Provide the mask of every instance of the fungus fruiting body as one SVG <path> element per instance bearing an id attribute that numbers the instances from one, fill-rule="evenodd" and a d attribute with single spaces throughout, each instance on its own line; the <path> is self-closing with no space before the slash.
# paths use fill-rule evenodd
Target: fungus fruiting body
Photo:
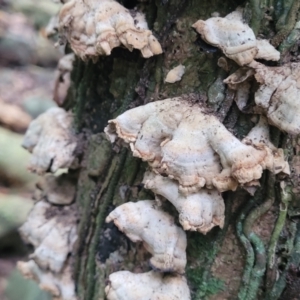
<path id="1" fill-rule="evenodd" d="M 137 49 L 141 51 L 143 57 L 150 57 L 154 55 L 162 53 L 161 46 L 148 27 L 144 17 L 141 13 L 134 13 L 133 17 L 129 11 L 116 1 L 112 0 L 101 0 L 103 1 L 90 0 L 86 1 L 82 0 L 71 0 L 64 4 L 59 13 L 59 31 L 62 36 L 67 39 L 76 55 L 80 56 L 83 59 L 89 58 L 96 60 L 98 55 L 110 55 L 113 48 L 118 47 L 122 45 L 130 50 Z"/>
<path id="2" fill-rule="evenodd" d="M 289 133 L 295 135 L 300 133 L 300 116 L 299 103 L 300 87 L 299 83 L 300 77 L 300 63 L 292 63 L 277 67 L 269 67 L 254 61 L 246 68 L 237 70 L 237 71 L 229 76 L 225 81 L 229 86 L 231 88 L 240 91 L 246 85 L 251 86 L 247 83 L 253 76 L 259 85 L 258 89 L 255 93 L 255 102 L 258 107 L 266 116 L 269 123 L 277 127 L 281 130 Z M 245 102 L 248 100 L 249 88 L 244 94 Z"/>
<path id="3" fill-rule="evenodd" d="M 34 246 L 35 250 L 30 256 L 41 268 L 58 273 L 62 270 L 65 262 L 68 256 L 72 251 L 74 243 L 77 239 L 76 226 L 76 210 L 74 206 L 75 205 L 58 207 L 52 205 L 45 200 L 41 200 L 35 204 L 28 217 L 27 221 L 21 226 L 19 230 L 23 239 L 28 243 Z"/>
<path id="4" fill-rule="evenodd" d="M 242 66 L 251 63 L 254 59 L 279 60 L 280 56 L 279 52 L 265 40 L 257 40 L 253 31 L 243 20 L 243 16 L 241 11 L 235 11 L 223 18 L 217 16 L 204 21 L 199 19 L 193 26 L 205 42 L 221 49 L 224 54 L 229 58 L 233 60 L 238 64 Z"/>
<path id="5" fill-rule="evenodd" d="M 37 185 L 39 195 L 40 199 L 45 198 L 49 202 L 53 204 L 60 205 L 67 205 L 71 204 L 74 200 L 75 196 L 75 181 L 68 173 L 63 173 L 62 175 L 56 176 L 52 174 L 47 174 L 41 178 Z"/>
<path id="6" fill-rule="evenodd" d="M 158 300 L 162 299 L 167 300 L 174 300 L 179 299 L 186 300 L 190 300 L 190 292 L 186 280 L 183 276 L 171 274 L 167 275 L 152 271 L 147 273 L 135 274 L 128 271 L 119 271 L 110 275 L 108 284 L 105 289 L 106 295 L 108 300 L 138 300 L 145 299 Z"/>
<path id="7" fill-rule="evenodd" d="M 264 169 L 274 170 L 273 163 L 266 146 L 258 146 L 240 141 L 231 133 L 224 126 L 215 116 L 206 113 L 205 109 L 182 98 L 178 97 L 152 103 L 129 110 L 115 119 L 110 121 L 105 131 L 109 139 L 113 142 L 119 137 L 129 144 L 134 156 L 139 157 L 148 162 L 151 168 L 157 173 L 167 174 L 170 178 L 178 181 L 180 190 L 186 193 L 195 192 L 204 187 L 211 188 L 215 187 L 218 191 L 235 190 L 239 184 L 244 185 L 249 185 L 260 178 Z M 276 174 L 283 170 L 276 169 Z"/>
<path id="8" fill-rule="evenodd" d="M 145 184 L 145 188 L 150 189 L 156 194 L 164 197 L 172 203 L 179 212 L 179 220 L 184 230 L 198 231 L 205 234 L 215 226 L 223 227 L 224 223 L 224 214 L 225 208 L 223 198 L 217 190 L 213 189 L 211 190 L 203 189 L 197 192 L 186 195 L 180 192 L 177 182 L 171 179 L 152 172 L 145 173 L 143 183 Z"/>
<path id="9" fill-rule="evenodd" d="M 186 234 L 181 228 L 175 225 L 173 217 L 168 214 L 155 205 L 155 201 L 149 200 L 143 200 L 135 203 L 131 202 L 123 204 L 110 213 L 106 219 L 106 222 L 114 221 L 115 225 L 122 231 L 134 242 L 142 241 L 145 247 L 153 256 L 150 260 L 150 264 L 156 269 L 166 272 L 173 271 L 181 273 L 184 273 L 186 262 Z"/>
<path id="10" fill-rule="evenodd" d="M 23 141 L 22 146 L 30 152 L 32 153 L 28 169 L 39 174 L 43 174 L 48 171 L 53 172 L 57 171 L 60 168 L 67 168 L 71 166 L 74 160 L 74 153 L 77 143 L 76 138 L 72 130 L 72 126 L 73 118 L 72 114 L 60 108 L 55 107 L 50 109 L 31 122 L 28 128 Z"/>
<path id="11" fill-rule="evenodd" d="M 30 256 L 29 262 L 18 262 L 18 268 L 24 277 L 35 280 L 39 284 L 40 288 L 49 292 L 55 300 L 76 300 L 75 289 L 72 273 L 70 258 L 75 243 L 77 239 L 77 212 L 75 204 L 64 206 L 55 206 L 46 201 L 44 197 L 36 203 L 29 214 L 27 221 L 20 227 L 19 232 L 26 243 L 30 244 L 34 247 L 34 251 Z"/>
<path id="12" fill-rule="evenodd" d="M 259 121 L 251 130 L 248 134 L 242 141 L 246 144 L 248 143 L 254 145 L 259 148 L 262 147 L 268 152 L 267 158 L 270 171 L 276 174 L 280 172 L 289 175 L 290 173 L 289 163 L 285 159 L 283 149 L 275 147 L 272 143 L 270 139 L 269 130 L 269 126 L 265 117 L 261 116 Z"/>
<path id="13" fill-rule="evenodd" d="M 24 262 L 20 261 L 16 264 L 18 269 L 24 277 L 36 281 L 41 289 L 49 292 L 53 300 L 76 300 L 77 298 L 75 292 L 75 285 L 72 276 L 72 269 L 69 262 L 68 262 L 60 273 L 54 273 L 45 269 L 40 268 L 38 264 L 33 260 L 29 260 L 28 262 Z"/>
<path id="14" fill-rule="evenodd" d="M 70 74 L 73 68 L 73 63 L 75 59 L 75 57 L 74 53 L 71 53 L 64 56 L 59 60 L 56 73 L 54 92 L 53 98 L 59 107 L 63 104 L 67 94 L 71 81 Z"/>

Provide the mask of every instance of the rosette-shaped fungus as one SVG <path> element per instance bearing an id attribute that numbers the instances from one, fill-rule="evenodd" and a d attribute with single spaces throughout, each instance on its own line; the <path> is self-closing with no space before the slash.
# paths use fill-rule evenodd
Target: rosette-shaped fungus
<path id="1" fill-rule="evenodd" d="M 43 174 L 48 171 L 53 172 L 57 171 L 60 168 L 67 168 L 71 166 L 75 158 L 74 153 L 77 143 L 76 138 L 72 130 L 73 115 L 60 108 L 55 107 L 48 110 L 30 123 L 24 138 L 22 145 L 27 150 L 32 153 L 29 166 L 30 170 L 39 174 Z"/>
<path id="2" fill-rule="evenodd" d="M 223 199 L 220 193 L 214 189 L 211 190 L 203 189 L 199 192 L 186 195 L 180 192 L 177 182 L 166 177 L 150 172 L 145 172 L 143 183 L 145 184 L 145 188 L 150 189 L 156 194 L 158 194 L 164 197 L 172 203 L 179 212 L 179 220 L 184 229 L 187 230 L 198 231 L 205 234 L 215 226 L 219 226 L 222 228 L 224 224 L 224 214 L 225 208 Z"/>
<path id="3" fill-rule="evenodd" d="M 30 260 L 27 262 L 23 262 L 19 261 L 17 264 L 17 267 L 23 276 L 26 278 L 34 280 L 38 283 L 40 288 L 48 292 L 53 296 L 52 300 L 76 300 L 77 298 L 75 292 L 75 286 L 74 282 L 72 278 L 72 272 L 69 263 L 64 267 L 61 273 L 55 274 L 45 269 L 41 269 L 38 265 L 34 260 Z"/>
<path id="4" fill-rule="evenodd" d="M 129 11 L 116 1 L 112 0 L 71 0 L 64 4 L 59 14 L 59 32 L 67 39 L 76 55 L 80 56 L 82 59 L 91 58 L 96 61 L 98 55 L 110 55 L 112 49 L 123 45 L 131 51 L 134 49 L 139 49 L 144 57 L 150 57 L 154 55 L 162 53 L 161 46 L 148 27 L 144 17 L 141 13 L 133 12 L 133 16 Z"/>
<path id="5" fill-rule="evenodd" d="M 76 188 L 76 180 L 69 174 L 64 173 L 58 176 L 56 176 L 51 174 L 47 174 L 43 177 L 40 180 L 37 184 L 38 192 L 38 200 L 45 198 L 49 202 L 53 204 L 60 205 L 69 205 L 74 201 Z"/>
<path id="6" fill-rule="evenodd" d="M 67 260 L 68 256 L 72 251 L 75 242 L 77 238 L 76 228 L 77 216 L 75 205 L 63 206 L 56 206 L 52 205 L 45 200 L 41 200 L 35 204 L 32 210 L 29 214 L 27 221 L 21 226 L 19 230 L 22 237 L 26 242 L 34 246 L 34 251 L 30 256 L 39 266 L 41 269 L 56 273 L 61 273 Z"/>
<path id="7" fill-rule="evenodd" d="M 128 271 L 119 271 L 110 275 L 108 284 L 105 289 L 106 295 L 108 300 L 140 300 L 144 299 L 159 300 L 161 299 L 166 300 L 175 300 L 179 299 L 184 300 L 191 300 L 190 293 L 185 277 L 178 275 L 172 275 L 170 274 L 166 275 L 157 272 L 151 271 L 147 273 L 135 274 Z"/>
<path id="8" fill-rule="evenodd" d="M 106 219 L 106 222 L 114 221 L 115 225 L 123 232 L 127 235 L 129 239 L 135 242 L 141 241 L 145 247 L 153 256 L 150 260 L 150 263 L 155 269 L 166 272 L 173 271 L 180 273 L 184 273 L 184 269 L 186 264 L 186 234 L 181 228 L 175 225 L 173 217 L 168 214 L 155 205 L 155 201 L 151 200 L 145 200 L 134 203 L 130 202 L 126 203 L 118 207 L 110 213 Z M 127 299 L 131 299 L 129 296 Z"/>
<path id="9" fill-rule="evenodd" d="M 265 40 L 257 40 L 253 31 L 243 20 L 243 16 L 241 11 L 235 11 L 223 18 L 219 17 L 210 18 L 206 21 L 198 20 L 193 26 L 205 42 L 221 49 L 226 56 L 242 66 L 251 63 L 254 59 L 279 60 L 280 56 L 279 52 Z"/>
<path id="10" fill-rule="evenodd" d="M 258 83 L 260 84 L 258 89 L 255 93 L 255 102 L 259 108 L 263 111 L 267 118 L 269 123 L 277 127 L 281 130 L 295 135 L 300 133 L 300 108 L 299 104 L 300 94 L 300 63 L 292 63 L 277 67 L 269 67 L 254 61 L 248 66 L 252 68 L 241 69 L 230 75 L 224 82 L 229 84 L 229 86 L 233 89 L 239 90 L 241 86 L 246 83 L 249 78 L 253 75 Z"/>
<path id="11" fill-rule="evenodd" d="M 149 164 L 156 173 L 166 174 L 172 179 L 179 181 L 179 188 L 186 193 L 195 192 L 205 186 L 209 188 L 217 187 L 218 191 L 235 190 L 238 184 L 248 185 L 260 178 L 264 169 L 274 170 L 273 163 L 269 158 L 266 146 L 260 146 L 244 144 L 231 134 L 215 116 L 207 114 L 205 109 L 182 98 L 178 97 L 155 102 L 129 110 L 115 119 L 109 121 L 109 125 L 105 128 L 105 132 L 112 143 L 118 137 L 129 143 L 134 156 L 140 157 Z M 277 174 L 282 170 L 276 170 Z"/>

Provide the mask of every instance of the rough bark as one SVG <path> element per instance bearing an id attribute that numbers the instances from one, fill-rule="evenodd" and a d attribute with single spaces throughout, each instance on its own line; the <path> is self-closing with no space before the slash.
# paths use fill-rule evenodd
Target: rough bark
<path id="1" fill-rule="evenodd" d="M 109 274 L 117 270 L 144 271 L 149 270 L 148 255 L 141 245 L 131 243 L 114 225 L 106 225 L 104 219 L 113 208 L 131 199 L 153 199 L 153 195 L 142 188 L 141 181 L 146 165 L 132 156 L 128 149 L 111 145 L 104 137 L 102 132 L 108 120 L 130 108 L 160 99 L 187 94 L 210 107 L 212 112 L 220 118 L 227 128 L 240 138 L 244 137 L 253 125 L 251 121 L 253 115 L 240 113 L 234 102 L 234 93 L 221 82 L 228 74 L 216 64 L 222 53 L 203 43 L 190 26 L 198 19 L 207 19 L 214 11 L 224 16 L 242 5 L 246 7 L 245 16 L 256 33 L 272 40 L 273 44 L 279 47 L 283 55 L 281 62 L 296 59 L 298 54 L 296 42 L 299 32 L 294 29 L 299 8 L 299 0 L 251 0 L 247 3 L 236 0 L 151 0 L 138 5 L 146 12 L 148 23 L 162 44 L 164 54 L 143 60 L 138 51 L 131 52 L 120 48 L 114 49 L 111 56 L 101 57 L 96 64 L 82 62 L 77 58 L 72 76 L 72 85 L 65 106 L 75 112 L 77 129 L 81 139 L 81 166 L 77 188 L 77 202 L 80 210 L 79 237 L 74 257 L 74 277 L 79 298 L 87 300 L 104 299 L 104 286 Z M 294 166 L 291 180 L 283 192 L 279 187 L 279 179 L 265 172 L 260 182 L 261 186 L 253 197 L 242 190 L 224 193 L 226 209 L 226 221 L 223 229 L 215 228 L 206 235 L 188 231 L 188 263 L 186 272 L 193 299 L 293 299 L 299 297 L 298 276 L 300 237 L 300 227 L 297 198 L 298 178 L 297 140 L 272 128 L 273 143 L 284 148 Z M 163 83 L 168 71 L 179 64 L 185 65 L 186 71 L 181 81 L 174 84 Z M 123 5 L 132 8 L 138 3 L 124 0 Z"/>

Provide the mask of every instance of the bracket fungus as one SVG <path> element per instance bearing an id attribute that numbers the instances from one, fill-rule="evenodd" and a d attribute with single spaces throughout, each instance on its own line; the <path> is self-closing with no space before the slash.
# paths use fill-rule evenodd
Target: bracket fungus
<path id="1" fill-rule="evenodd" d="M 275 174 L 277 174 L 280 172 L 289 175 L 290 173 L 289 163 L 285 159 L 283 149 L 277 148 L 271 143 L 270 139 L 269 130 L 269 126 L 265 117 L 261 116 L 258 123 L 254 126 L 248 134 L 243 140 L 243 143 L 248 144 L 254 145 L 259 148 L 263 147 L 268 152 L 267 159 L 270 162 L 267 162 L 268 167 L 269 165 L 268 169 Z"/>
<path id="2" fill-rule="evenodd" d="M 220 193 L 214 189 L 211 190 L 203 189 L 196 193 L 193 193 L 186 195 L 180 192 L 177 182 L 173 180 L 151 172 L 146 172 L 144 176 L 143 183 L 145 184 L 145 188 L 150 189 L 156 194 L 161 195 L 172 203 L 179 212 L 179 221 L 183 227 L 184 230 L 198 231 L 205 234 L 215 226 L 219 226 L 223 229 L 224 221 L 224 214 L 225 208 L 223 199 Z"/>
<path id="3" fill-rule="evenodd" d="M 137 300 L 146 299 L 157 300 L 161 299 L 168 300 L 175 300 L 179 299 L 184 300 L 191 300 L 190 293 L 186 280 L 183 276 L 170 274 L 166 275 L 157 272 L 151 271 L 147 273 L 135 274 L 128 271 L 120 271 L 114 273 L 109 276 L 108 284 L 105 288 L 106 296 L 108 300 Z"/>
<path id="4" fill-rule="evenodd" d="M 256 146 L 243 143 L 227 130 L 223 124 L 214 116 L 209 114 L 198 104 L 194 104 L 180 97 L 155 102 L 129 110 L 110 122 L 104 131 L 112 143 L 119 137 L 129 144 L 134 156 L 139 157 L 148 162 L 153 171 L 157 173 L 166 174 L 172 179 L 179 181 L 179 189 L 186 194 L 196 192 L 205 186 L 209 188 L 215 187 L 220 192 L 228 190 L 235 190 L 239 184 L 244 185 L 249 185 L 260 178 L 264 169 L 274 170 L 273 163 L 269 158 L 267 147 L 263 145 Z"/>
<path id="5" fill-rule="evenodd" d="M 41 178 L 37 185 L 38 193 L 39 195 L 36 200 L 40 200 L 44 198 L 49 202 L 53 204 L 60 205 L 68 205 L 73 202 L 75 198 L 76 186 L 76 180 L 69 174 L 63 173 L 62 175 L 56 176 L 52 174 L 47 174 Z"/>
<path id="6" fill-rule="evenodd" d="M 241 11 L 234 11 L 223 18 L 219 17 L 212 17 L 205 21 L 199 20 L 193 24 L 193 28 L 199 33 L 204 41 L 222 50 L 227 57 L 233 60 L 238 64 L 242 66 L 251 63 L 254 59 L 279 60 L 281 54 L 266 40 L 257 40 L 253 31 L 243 20 L 243 15 Z"/>
<path id="7" fill-rule="evenodd" d="M 172 272 L 184 273 L 186 262 L 186 234 L 181 228 L 175 225 L 173 217 L 168 214 L 155 205 L 155 201 L 151 200 L 143 200 L 135 203 L 131 202 L 126 203 L 118 207 L 110 213 L 106 219 L 106 222 L 114 221 L 115 225 L 128 236 L 128 238 L 134 242 L 142 241 L 145 247 L 153 256 L 150 260 L 151 266 L 160 271 L 167 272 L 174 271 Z"/>
<path id="8" fill-rule="evenodd" d="M 299 107 L 300 85 L 300 63 L 292 63 L 277 67 L 269 67 L 254 61 L 249 66 L 249 68 L 239 69 L 228 77 L 224 82 L 229 84 L 229 87 L 236 90 L 240 90 L 242 85 L 249 84 L 247 83 L 253 75 L 259 86 L 259 87 L 255 94 L 255 102 L 258 107 L 266 116 L 270 124 L 275 126 L 281 130 L 291 134 L 296 135 L 300 133 L 300 111 Z M 244 98 L 247 98 L 247 92 L 245 92 Z"/>
<path id="9" fill-rule="evenodd" d="M 247 105 L 247 103 L 249 98 L 250 88 L 251 88 L 250 79 L 254 74 L 254 70 L 248 67 L 244 67 L 240 68 L 235 72 L 222 81 L 227 84 L 229 88 L 236 91 L 235 101 L 238 107 L 242 112 Z"/>
<path id="10" fill-rule="evenodd" d="M 56 206 L 52 205 L 45 200 L 41 200 L 35 204 L 32 210 L 29 214 L 27 221 L 20 227 L 19 231 L 24 241 L 34 246 L 35 250 L 30 256 L 42 269 L 55 273 L 60 273 L 63 269 L 68 256 L 72 251 L 75 242 L 77 238 L 76 228 L 77 220 L 77 212 L 74 205 L 62 206 Z"/>
<path id="11" fill-rule="evenodd" d="M 73 63 L 75 59 L 75 57 L 74 53 L 71 53 L 64 56 L 59 60 L 56 72 L 55 84 L 54 89 L 54 93 L 53 98 L 55 102 L 56 102 L 58 106 L 62 106 L 66 98 L 68 90 L 70 86 L 71 80 L 70 75 L 73 68 Z"/>
<path id="12" fill-rule="evenodd" d="M 116 1 L 112 0 L 70 0 L 64 4 L 59 13 L 59 31 L 63 38 L 67 39 L 74 52 L 83 59 L 91 58 L 95 61 L 99 55 L 110 55 L 113 48 L 118 47 L 122 45 L 131 51 L 136 48 L 141 51 L 142 55 L 146 58 L 162 53 L 162 49 L 160 44 L 149 29 L 142 13 L 133 12 L 132 16 L 128 10 Z"/>
<path id="13" fill-rule="evenodd" d="M 36 281 L 41 289 L 46 291 L 50 293 L 54 300 L 76 300 L 77 298 L 75 292 L 75 285 L 72 276 L 71 268 L 69 263 L 65 266 L 61 273 L 55 274 L 45 269 L 41 269 L 37 263 L 33 260 L 29 260 L 28 262 L 24 262 L 20 261 L 16 264 L 18 269 L 25 278 L 31 279 Z"/>
<path id="14" fill-rule="evenodd" d="M 29 170 L 30 170 L 39 174 L 43 174 L 48 171 L 53 172 L 57 171 L 60 168 L 67 168 L 71 166 L 75 158 L 74 153 L 77 143 L 75 135 L 72 130 L 73 115 L 69 112 L 67 112 L 61 108 L 55 107 L 48 110 L 31 122 L 26 132 L 22 145 L 27 150 L 32 153 L 29 166 Z"/>

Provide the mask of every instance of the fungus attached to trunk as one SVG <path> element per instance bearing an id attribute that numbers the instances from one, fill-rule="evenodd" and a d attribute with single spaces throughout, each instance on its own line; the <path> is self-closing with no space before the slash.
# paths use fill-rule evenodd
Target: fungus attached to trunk
<path id="1" fill-rule="evenodd" d="M 251 63 L 254 59 L 279 60 L 281 54 L 266 40 L 257 40 L 253 31 L 243 20 L 243 16 L 241 11 L 235 11 L 223 18 L 217 17 L 210 18 L 206 21 L 198 20 L 193 26 L 205 42 L 221 49 L 226 56 L 242 66 Z"/>
<path id="2" fill-rule="evenodd" d="M 275 126 L 281 130 L 291 134 L 296 135 L 300 133 L 300 111 L 299 107 L 300 85 L 300 63 L 292 63 L 277 67 L 269 67 L 257 62 L 253 61 L 248 68 L 240 69 L 228 77 L 224 82 L 229 84 L 229 87 L 238 91 L 240 90 L 243 85 L 247 84 L 252 74 L 259 85 L 258 89 L 255 93 L 255 102 L 261 112 L 265 114 L 270 124 Z M 245 98 L 247 95 L 245 92 Z"/>
<path id="3" fill-rule="evenodd" d="M 198 104 L 194 104 L 185 99 L 178 97 L 178 98 L 162 100 L 129 110 L 115 119 L 110 121 L 104 132 L 113 143 L 118 137 L 129 143 L 134 156 L 139 157 L 148 162 L 151 168 L 157 173 L 166 174 L 172 179 L 179 181 L 179 189 L 186 194 L 196 192 L 205 186 L 209 188 L 215 187 L 218 191 L 235 190 L 239 184 L 248 186 L 260 178 L 264 169 L 274 170 L 272 162 L 269 158 L 267 146 L 256 146 L 255 144 L 243 143 L 227 130 L 223 124 L 214 116 L 209 114 Z M 282 170 L 276 170 L 277 174 Z"/>
<path id="4" fill-rule="evenodd" d="M 106 219 L 106 222 L 114 221 L 115 225 L 123 232 L 127 235 L 129 239 L 135 242 L 142 241 L 145 247 L 153 256 L 150 260 L 150 263 L 153 268 L 165 272 L 173 272 L 184 273 L 186 262 L 186 234 L 181 228 L 175 225 L 173 217 L 155 205 L 155 201 L 149 200 L 135 202 L 129 202 L 118 207 L 110 213 Z"/>
<path id="5" fill-rule="evenodd" d="M 55 102 L 56 102 L 58 106 L 62 106 L 67 96 L 67 93 L 70 86 L 71 80 L 70 75 L 73 68 L 73 64 L 75 59 L 75 57 L 74 53 L 71 53 L 64 56 L 59 60 L 56 72 L 55 84 L 54 89 L 54 93 L 53 98 Z"/>
<path id="6" fill-rule="evenodd" d="M 24 241 L 34 246 L 34 251 L 30 256 L 42 269 L 57 273 L 61 272 L 67 259 L 68 255 L 72 252 L 74 244 L 77 238 L 76 228 L 77 216 L 75 205 L 63 206 L 56 206 L 52 205 L 45 200 L 41 200 L 35 204 L 31 212 L 29 213 L 27 221 L 20 227 L 19 231 Z"/>
<path id="7" fill-rule="evenodd" d="M 53 204 L 60 205 L 68 205 L 72 203 L 75 198 L 76 184 L 76 180 L 69 174 L 63 173 L 62 175 L 56 176 L 52 174 L 47 174 L 43 177 L 40 180 L 37 184 L 37 186 L 40 196 L 39 200 L 42 198 L 44 198 L 49 202 Z"/>
<path id="8" fill-rule="evenodd" d="M 24 262 L 20 261 L 16 264 L 18 269 L 25 278 L 30 279 L 36 281 L 41 289 L 46 291 L 50 293 L 53 300 L 76 300 L 75 285 L 72 276 L 72 269 L 69 262 L 63 268 L 62 272 L 58 273 L 54 273 L 45 269 L 40 268 L 38 264 L 33 260 L 29 260 L 28 262 Z"/>
<path id="9" fill-rule="evenodd" d="M 190 293 L 186 280 L 183 276 L 179 275 L 164 274 L 152 271 L 147 273 L 135 274 L 128 271 L 120 271 L 114 273 L 109 276 L 108 284 L 105 289 L 106 295 L 108 300 L 141 300 L 147 299 L 156 300 L 160 299 L 167 300 L 175 300 L 179 299 L 184 300 L 191 300 Z"/>
<path id="10" fill-rule="evenodd" d="M 261 116 L 259 121 L 251 130 L 248 134 L 243 140 L 243 143 L 253 145 L 258 148 L 265 148 L 268 154 L 266 160 L 268 168 L 271 172 L 275 174 L 282 173 L 288 175 L 290 174 L 290 168 L 288 163 L 285 159 L 284 153 L 283 149 L 275 147 L 270 140 L 269 130 L 269 126 L 265 117 Z"/>
<path id="11" fill-rule="evenodd" d="M 145 58 L 162 53 L 161 45 L 148 28 L 148 26 L 142 13 L 136 12 L 131 15 L 130 11 L 114 0 L 71 0 L 64 4 L 59 13 L 59 31 L 62 36 L 67 39 L 76 55 L 80 56 L 83 59 L 91 58 L 95 61 L 99 55 L 110 55 L 113 48 L 123 45 L 131 51 L 134 49 L 139 49 Z"/>
<path id="12" fill-rule="evenodd" d="M 177 182 L 173 180 L 151 172 L 145 172 L 143 183 L 145 184 L 145 188 L 150 189 L 156 194 L 163 196 L 173 204 L 179 213 L 179 220 L 184 230 L 198 231 L 205 234 L 215 226 L 219 226 L 222 228 L 224 224 L 224 214 L 225 208 L 223 199 L 220 193 L 215 189 L 210 190 L 204 189 L 196 193 L 193 193 L 186 195 L 180 192 Z"/>
<path id="13" fill-rule="evenodd" d="M 29 166 L 29 170 L 30 170 L 39 174 L 43 174 L 48 171 L 53 172 L 57 171 L 60 168 L 67 168 L 71 166 L 75 158 L 74 153 L 77 143 L 76 138 L 72 129 L 73 115 L 60 108 L 55 107 L 48 110 L 30 123 L 24 138 L 22 145 L 27 150 L 32 153 Z"/>

